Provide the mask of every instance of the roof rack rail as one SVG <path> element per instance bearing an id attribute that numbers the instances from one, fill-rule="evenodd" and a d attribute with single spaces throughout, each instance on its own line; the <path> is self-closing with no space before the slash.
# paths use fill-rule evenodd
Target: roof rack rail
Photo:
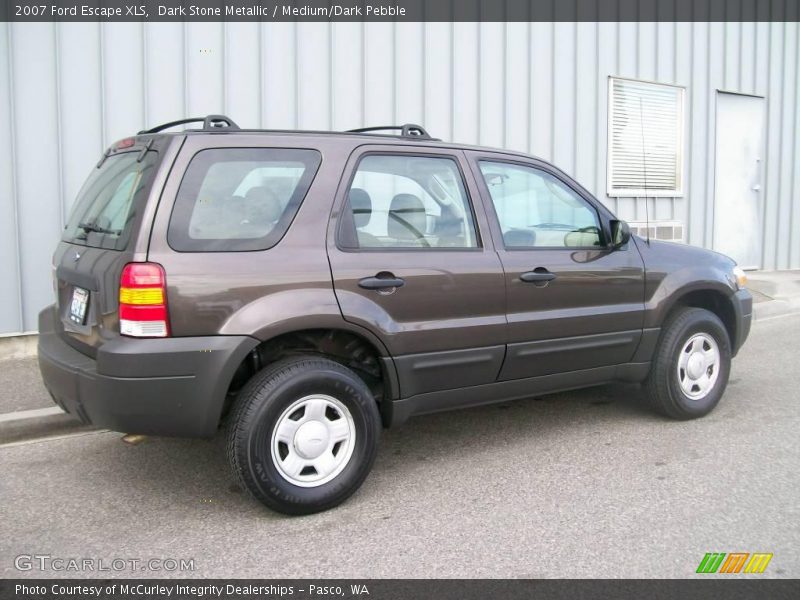
<path id="1" fill-rule="evenodd" d="M 401 131 L 400 136 L 404 138 L 411 138 L 431 140 L 433 139 L 422 126 L 414 124 L 405 124 L 398 126 L 379 126 L 360 128 L 347 130 L 348 133 L 366 133 L 378 131 L 384 131 L 388 130 Z"/>
<path id="2" fill-rule="evenodd" d="M 209 115 L 205 117 L 191 118 L 183 119 L 162 124 L 150 129 L 138 131 L 138 135 L 157 133 L 175 126 L 191 123 L 203 122 L 203 131 L 214 131 L 222 129 L 228 129 L 237 130 L 241 128 L 231 119 L 223 115 Z"/>

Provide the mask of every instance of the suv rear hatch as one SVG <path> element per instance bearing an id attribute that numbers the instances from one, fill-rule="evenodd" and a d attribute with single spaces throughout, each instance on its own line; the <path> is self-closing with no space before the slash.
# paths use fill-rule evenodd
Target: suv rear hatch
<path id="1" fill-rule="evenodd" d="M 101 345 L 119 335 L 119 296 L 120 276 L 125 265 L 134 260 L 135 253 L 144 253 L 148 249 L 136 247 L 143 221 L 151 188 L 168 140 L 167 136 L 142 136 L 123 140 L 111 147 L 92 171 L 79 193 L 53 260 L 57 318 L 56 326 L 62 338 L 74 348 L 93 357 Z"/>

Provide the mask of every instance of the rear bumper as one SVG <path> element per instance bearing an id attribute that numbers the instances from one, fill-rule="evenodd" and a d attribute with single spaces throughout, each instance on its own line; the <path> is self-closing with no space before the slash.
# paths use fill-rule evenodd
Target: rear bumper
<path id="1" fill-rule="evenodd" d="M 185 437 L 208 437 L 213 435 L 218 426 L 228 387 L 236 370 L 249 351 L 259 342 L 247 336 L 222 336 L 154 339 L 136 339 L 121 337 L 105 343 L 98 351 L 96 359 L 79 352 L 66 343 L 55 330 L 56 314 L 52 305 L 40 313 L 38 350 L 39 364 L 44 383 L 56 403 L 69 413 L 86 423 L 122 432 Z"/>
<path id="2" fill-rule="evenodd" d="M 735 356 L 749 335 L 752 319 L 752 296 L 748 291 L 743 289 L 735 293 L 732 298 L 732 304 L 734 315 L 735 335 L 735 339 L 731 340 L 732 346 L 732 355 Z"/>

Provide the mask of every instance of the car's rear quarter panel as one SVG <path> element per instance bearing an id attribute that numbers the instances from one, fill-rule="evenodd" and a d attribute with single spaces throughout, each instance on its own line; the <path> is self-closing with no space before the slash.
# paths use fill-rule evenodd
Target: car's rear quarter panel
<path id="1" fill-rule="evenodd" d="M 184 336 L 222 334 L 231 335 L 251 335 L 260 339 L 266 339 L 290 330 L 341 324 L 342 320 L 333 290 L 325 243 L 326 230 L 335 193 L 344 164 L 354 143 L 340 139 L 334 142 L 319 136 L 230 134 L 209 136 L 188 136 L 166 183 L 154 220 L 147 260 L 159 263 L 165 268 L 167 280 L 167 298 L 173 336 Z M 177 252 L 168 245 L 167 232 L 174 202 L 186 167 L 197 152 L 210 148 L 305 148 L 318 150 L 323 155 L 318 171 L 290 227 L 278 243 L 268 250 L 239 252 Z"/>

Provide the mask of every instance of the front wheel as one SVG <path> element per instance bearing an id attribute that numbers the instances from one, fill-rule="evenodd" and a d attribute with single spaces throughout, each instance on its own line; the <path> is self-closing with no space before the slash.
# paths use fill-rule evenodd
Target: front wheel
<path id="1" fill-rule="evenodd" d="M 704 309 L 687 307 L 677 310 L 665 323 L 645 387 L 652 403 L 659 412 L 675 419 L 685 420 L 705 416 L 716 406 L 725 390 L 730 372 L 731 358 L 731 348 L 728 334 L 722 322 L 716 315 Z"/>
<path id="2" fill-rule="evenodd" d="M 307 514 L 328 509 L 340 504 L 358 489 L 370 471 L 377 452 L 381 423 L 375 400 L 365 383 L 351 370 L 331 360 L 313 357 L 297 357 L 276 362 L 259 372 L 241 391 L 232 415 L 228 436 L 228 459 L 238 481 L 251 495 L 274 510 L 288 514 Z"/>

